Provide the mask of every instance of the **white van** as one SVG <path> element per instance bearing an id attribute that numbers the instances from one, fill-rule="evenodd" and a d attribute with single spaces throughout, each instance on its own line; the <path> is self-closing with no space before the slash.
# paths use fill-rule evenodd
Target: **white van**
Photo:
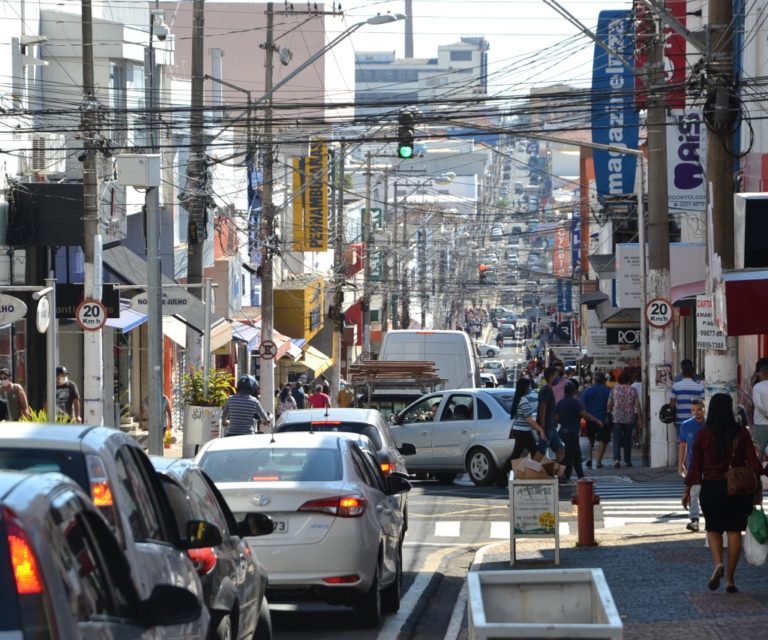
<path id="1" fill-rule="evenodd" d="M 378 360 L 394 361 L 411 360 L 433 361 L 440 378 L 445 379 L 444 389 L 473 388 L 481 386 L 478 360 L 469 335 L 462 331 L 434 330 L 392 330 L 385 334 Z"/>

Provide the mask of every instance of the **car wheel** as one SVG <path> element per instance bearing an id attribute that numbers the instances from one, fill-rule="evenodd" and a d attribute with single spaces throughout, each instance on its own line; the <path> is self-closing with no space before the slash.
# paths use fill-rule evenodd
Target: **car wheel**
<path id="1" fill-rule="evenodd" d="M 456 476 L 456 473 L 436 473 L 434 475 L 439 484 L 448 485 L 452 484 Z"/>
<path id="2" fill-rule="evenodd" d="M 394 613 L 398 611 L 400 607 L 402 580 L 402 543 L 399 543 L 396 561 L 396 570 L 394 582 L 385 588 L 382 593 L 382 608 L 385 613 Z"/>
<path id="3" fill-rule="evenodd" d="M 264 597 L 261 604 L 256 628 L 253 636 L 253 640 L 272 640 L 272 628 L 271 615 L 267 599 Z"/>
<path id="4" fill-rule="evenodd" d="M 216 640 L 234 640 L 235 637 L 232 625 L 232 621 L 229 614 L 225 614 L 220 620 L 212 637 Z"/>
<path id="5" fill-rule="evenodd" d="M 486 353 L 487 357 L 493 358 L 496 354 L 496 351 L 492 349 L 488 349 Z"/>
<path id="6" fill-rule="evenodd" d="M 470 451 L 467 457 L 467 471 L 473 483 L 479 486 L 489 486 L 495 481 L 497 472 L 497 467 L 495 462 L 486 449 L 476 448 Z"/>
<path id="7" fill-rule="evenodd" d="M 380 624 L 382 620 L 382 593 L 380 581 L 380 573 L 379 564 L 377 563 L 373 581 L 367 593 L 359 595 L 354 607 L 355 616 L 360 619 L 363 626 L 367 628 L 377 628 Z"/>

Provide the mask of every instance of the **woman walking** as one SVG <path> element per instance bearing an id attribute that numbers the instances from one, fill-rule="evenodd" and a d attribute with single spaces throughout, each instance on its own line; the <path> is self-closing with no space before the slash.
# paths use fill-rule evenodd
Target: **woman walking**
<path id="1" fill-rule="evenodd" d="M 297 403 L 291 392 L 291 387 L 290 383 L 286 383 L 281 390 L 277 400 L 276 413 L 276 417 L 280 417 L 284 412 L 297 409 Z"/>
<path id="2" fill-rule="evenodd" d="M 635 424 L 642 424 L 640 402 L 635 389 L 631 387 L 629 374 L 623 370 L 618 377 L 618 383 L 611 390 L 608 401 L 607 410 L 613 417 L 613 437 L 614 467 L 618 469 L 621 465 L 621 450 L 623 447 L 625 467 L 633 467 L 631 459 L 632 451 L 632 437 Z"/>
<path id="3" fill-rule="evenodd" d="M 753 503 L 763 500 L 761 491 L 753 495 L 729 496 L 727 489 L 726 473 L 730 467 L 750 467 L 758 476 L 764 473 L 748 431 L 737 422 L 734 416 L 732 399 L 729 394 L 719 393 L 711 397 L 705 424 L 695 438 L 690 467 L 685 479 L 686 488 L 682 500 L 683 507 L 689 509 L 691 485 L 701 484 L 700 502 L 706 523 L 707 539 L 715 568 L 707 584 L 710 590 L 717 590 L 724 573 L 726 577 L 726 592 L 737 593 L 734 576 L 742 545 L 741 533 L 746 529 L 747 519 L 753 508 Z M 728 533 L 728 562 L 726 571 L 723 564 L 723 531 Z"/>
<path id="4" fill-rule="evenodd" d="M 510 411 L 510 415 L 513 421 L 509 437 L 515 442 L 512 454 L 500 471 L 497 481 L 497 486 L 507 486 L 507 479 L 511 466 L 511 461 L 522 456 L 525 450 L 530 454 L 536 452 L 537 444 L 532 431 L 536 430 L 541 438 L 545 438 L 545 431 L 535 420 L 532 406 L 526 397 L 530 389 L 530 379 L 521 377 L 516 383 L 514 395 Z"/>

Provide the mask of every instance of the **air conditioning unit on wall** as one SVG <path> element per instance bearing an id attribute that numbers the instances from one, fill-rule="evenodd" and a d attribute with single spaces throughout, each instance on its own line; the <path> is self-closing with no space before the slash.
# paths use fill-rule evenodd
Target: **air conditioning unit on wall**
<path id="1" fill-rule="evenodd" d="M 67 153 L 66 140 L 65 136 L 61 134 L 44 133 L 31 135 L 31 144 L 32 150 L 31 157 L 31 161 L 28 166 L 29 173 L 37 174 L 39 173 L 47 175 L 56 174 L 63 174 L 66 169 L 66 161 Z"/>

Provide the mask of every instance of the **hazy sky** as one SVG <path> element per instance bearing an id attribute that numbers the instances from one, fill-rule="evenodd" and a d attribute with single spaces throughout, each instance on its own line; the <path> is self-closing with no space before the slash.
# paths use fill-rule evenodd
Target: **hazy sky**
<path id="1" fill-rule="evenodd" d="M 484 36 L 489 42 L 489 74 L 491 89 L 516 92 L 525 91 L 534 83 L 545 84 L 560 82 L 571 84 L 587 84 L 590 80 L 594 44 L 573 25 L 542 0 L 413 0 L 415 57 L 434 57 L 440 44 L 456 42 L 462 36 Z M 351 40 L 356 51 L 394 50 L 399 58 L 404 54 L 403 22 L 391 25 L 367 26 L 354 33 Z M 587 27 L 594 31 L 600 10 L 630 8 L 629 0 L 602 2 L 595 0 L 560 0 L 559 4 Z M 347 23 L 353 24 L 379 13 L 404 13 L 404 1 L 346 0 L 342 5 Z"/>

